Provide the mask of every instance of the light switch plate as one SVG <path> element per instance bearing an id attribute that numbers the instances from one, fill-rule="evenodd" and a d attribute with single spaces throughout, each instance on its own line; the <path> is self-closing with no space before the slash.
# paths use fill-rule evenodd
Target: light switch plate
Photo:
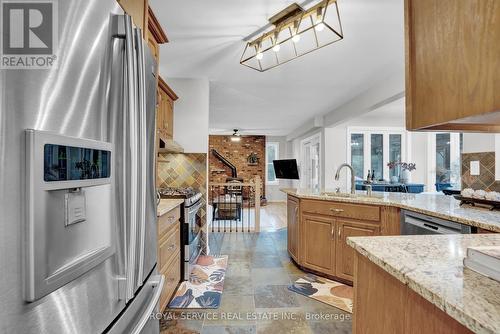
<path id="1" fill-rule="evenodd" d="M 476 176 L 480 175 L 480 162 L 478 161 L 471 161 L 470 164 L 470 175 L 472 175 Z"/>

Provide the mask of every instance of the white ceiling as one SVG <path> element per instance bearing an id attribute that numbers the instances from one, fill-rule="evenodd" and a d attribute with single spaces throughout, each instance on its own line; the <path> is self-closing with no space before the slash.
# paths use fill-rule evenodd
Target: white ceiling
<path id="1" fill-rule="evenodd" d="M 266 24 L 268 18 L 294 1 L 283 0 L 176 0 L 150 0 L 150 4 L 171 41 L 161 47 L 160 73 L 168 79 L 173 77 L 206 78 L 210 79 L 210 127 L 215 129 L 234 128 L 252 129 L 265 135 L 286 135 L 312 117 L 330 112 L 397 71 L 402 71 L 404 67 L 403 0 L 338 0 L 344 35 L 344 40 L 262 73 L 240 65 L 239 61 L 245 45 L 244 38 Z"/>

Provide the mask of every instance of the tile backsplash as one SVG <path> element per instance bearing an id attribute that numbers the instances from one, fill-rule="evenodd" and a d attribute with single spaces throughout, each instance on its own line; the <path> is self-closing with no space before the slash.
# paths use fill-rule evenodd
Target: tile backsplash
<path id="1" fill-rule="evenodd" d="M 160 153 L 158 159 L 156 184 L 158 188 L 171 187 L 190 187 L 202 193 L 203 197 L 202 196 L 203 205 L 201 211 L 202 222 L 206 223 L 206 211 L 205 209 L 207 201 L 207 153 Z"/>
<path id="2" fill-rule="evenodd" d="M 500 181 L 495 180 L 495 152 L 483 152 L 479 153 L 462 153 L 462 189 L 467 188 L 471 188 L 475 190 L 497 191 L 500 192 Z M 470 166 L 471 161 L 479 161 L 480 165 L 480 175 L 471 175 Z"/>

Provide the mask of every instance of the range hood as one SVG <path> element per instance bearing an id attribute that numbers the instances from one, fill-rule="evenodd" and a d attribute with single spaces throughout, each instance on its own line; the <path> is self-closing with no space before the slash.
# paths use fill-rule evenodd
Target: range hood
<path id="1" fill-rule="evenodd" d="M 167 139 L 159 138 L 159 144 L 158 153 L 184 153 L 184 148 L 178 143 L 172 139 Z"/>

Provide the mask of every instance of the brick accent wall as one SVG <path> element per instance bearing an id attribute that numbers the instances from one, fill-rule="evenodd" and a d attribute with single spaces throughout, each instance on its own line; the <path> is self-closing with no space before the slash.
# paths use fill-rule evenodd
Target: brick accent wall
<path id="1" fill-rule="evenodd" d="M 241 141 L 237 142 L 231 141 L 231 136 L 209 135 L 209 178 L 210 182 L 220 183 L 224 183 L 227 177 L 231 177 L 231 170 L 212 154 L 210 150 L 215 149 L 236 167 L 238 176 L 244 179 L 244 182 L 248 182 L 256 176 L 254 175 L 259 175 L 263 183 L 263 195 L 265 195 L 265 157 L 266 141 L 265 136 L 242 136 Z M 251 153 L 255 153 L 260 161 L 256 164 L 249 164 L 247 158 Z"/>

